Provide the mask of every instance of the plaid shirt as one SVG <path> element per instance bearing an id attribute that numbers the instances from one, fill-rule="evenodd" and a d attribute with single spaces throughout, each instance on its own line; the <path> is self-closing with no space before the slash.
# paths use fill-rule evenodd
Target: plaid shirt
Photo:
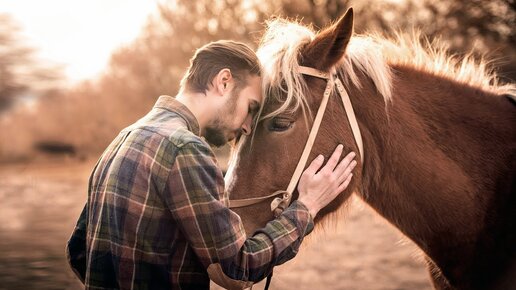
<path id="1" fill-rule="evenodd" d="M 194 116 L 187 108 L 170 96 L 161 96 L 152 110 L 143 118 L 122 131 L 103 153 L 92 173 L 89 183 L 88 199 L 67 246 L 67 257 L 71 267 L 88 289 L 209 289 L 209 277 L 206 270 L 210 265 L 219 263 L 225 275 L 233 279 L 247 281 L 259 281 L 268 275 L 273 267 L 294 257 L 304 236 L 312 230 L 313 223 L 305 205 L 296 201 L 278 218 L 256 232 L 253 237 L 247 238 L 239 216 L 227 208 L 227 198 L 224 194 L 224 180 L 213 153 L 205 141 L 199 137 L 199 126 Z"/>

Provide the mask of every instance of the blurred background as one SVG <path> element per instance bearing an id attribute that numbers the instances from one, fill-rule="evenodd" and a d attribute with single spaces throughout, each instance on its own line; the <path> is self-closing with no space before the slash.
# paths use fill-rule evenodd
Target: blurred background
<path id="1" fill-rule="evenodd" d="M 80 289 L 80 285 L 65 262 L 64 247 L 86 198 L 87 179 L 95 161 L 119 130 L 135 121 L 150 109 L 160 94 L 175 95 L 181 78 L 195 49 L 211 40 L 228 39 L 243 41 L 255 49 L 266 19 L 277 15 L 298 19 L 319 29 L 340 17 L 351 5 L 355 10 L 355 31 L 360 34 L 369 31 L 391 34 L 396 30 L 409 31 L 417 28 L 430 39 L 440 38 L 448 44 L 452 53 L 463 55 L 469 52 L 489 58 L 504 82 L 513 82 L 516 78 L 516 6 L 515 0 L 262 0 L 177 0 L 173 1 L 97 0 L 82 1 L 48 0 L 0 0 L 0 289 Z M 424 264 L 415 246 L 359 201 L 353 199 L 339 222 L 314 235 L 301 251 L 299 257 L 276 271 L 271 289 L 431 289 Z M 222 168 L 226 165 L 227 149 L 217 150 Z"/>

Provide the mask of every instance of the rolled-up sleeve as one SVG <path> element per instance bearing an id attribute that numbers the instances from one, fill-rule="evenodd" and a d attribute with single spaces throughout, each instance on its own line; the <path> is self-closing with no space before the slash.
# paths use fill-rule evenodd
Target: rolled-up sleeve
<path id="1" fill-rule="evenodd" d="M 213 264 L 219 264 L 224 274 L 232 279 L 244 281 L 259 281 L 266 277 L 270 272 L 273 266 L 283 263 L 295 256 L 303 239 L 313 228 L 313 221 L 307 209 L 302 203 L 295 201 L 276 219 L 270 222 L 263 228 L 257 231 L 254 236 L 247 238 L 240 217 L 226 206 L 221 200 L 224 188 L 224 179 L 211 150 L 206 144 L 192 142 L 182 146 L 179 150 L 167 181 L 167 188 L 164 198 L 173 216 L 191 247 L 206 268 Z"/>

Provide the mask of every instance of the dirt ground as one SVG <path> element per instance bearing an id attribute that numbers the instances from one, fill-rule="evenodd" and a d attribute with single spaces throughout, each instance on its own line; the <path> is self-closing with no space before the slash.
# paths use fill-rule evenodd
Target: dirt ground
<path id="1" fill-rule="evenodd" d="M 44 163 L 0 166 L 0 289 L 81 289 L 81 285 L 67 266 L 64 254 L 64 247 L 85 201 L 88 175 L 93 166 L 93 162 L 54 161 Z M 420 253 L 414 245 L 358 199 L 353 199 L 348 208 L 341 216 L 336 224 L 327 226 L 323 229 L 316 229 L 305 242 L 296 258 L 275 269 L 273 281 L 270 289 L 364 289 L 371 290 L 432 289 Z M 262 282 L 252 289 L 263 289 Z M 213 289 L 221 289 L 214 285 Z"/>

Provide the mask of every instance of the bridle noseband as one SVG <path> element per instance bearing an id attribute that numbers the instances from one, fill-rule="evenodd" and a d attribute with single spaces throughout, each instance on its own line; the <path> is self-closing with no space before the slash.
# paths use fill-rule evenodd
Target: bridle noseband
<path id="1" fill-rule="evenodd" d="M 299 161 L 288 186 L 286 190 L 279 190 L 270 195 L 252 198 L 235 200 L 229 200 L 229 207 L 232 208 L 244 207 L 259 203 L 270 198 L 275 197 L 271 204 L 271 210 L 277 218 L 283 210 L 289 206 L 292 198 L 292 194 L 294 191 L 301 175 L 304 169 L 314 143 L 327 106 L 329 98 L 335 86 L 341 98 L 343 104 L 358 148 L 360 153 L 362 164 L 364 160 L 363 142 L 356 118 L 349 96 L 344 87 L 340 79 L 336 76 L 329 73 L 318 70 L 314 68 L 303 66 L 299 66 L 299 73 L 327 80 L 327 84 L 324 92 L 323 97 L 313 124 L 306 144 Z"/>

